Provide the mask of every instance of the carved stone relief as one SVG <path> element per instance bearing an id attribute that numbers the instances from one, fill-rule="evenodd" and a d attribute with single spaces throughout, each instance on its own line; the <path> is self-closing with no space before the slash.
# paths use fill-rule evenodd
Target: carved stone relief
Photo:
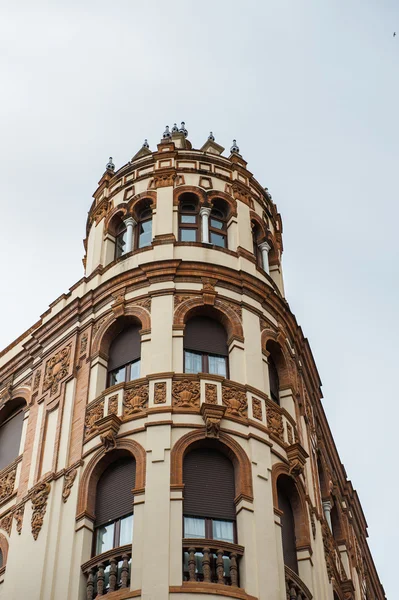
<path id="1" fill-rule="evenodd" d="M 247 418 L 248 412 L 248 406 L 246 394 L 245 392 L 223 384 L 222 389 L 222 402 L 226 407 L 226 416 L 232 416 L 242 418 Z"/>
<path id="2" fill-rule="evenodd" d="M 77 469 L 75 468 L 65 474 L 62 495 L 63 501 L 65 504 L 70 495 L 77 473 Z"/>
<path id="3" fill-rule="evenodd" d="M 10 536 L 12 524 L 13 514 L 14 513 L 10 512 L 7 514 L 1 519 L 0 524 L 0 528 L 4 530 Z"/>
<path id="4" fill-rule="evenodd" d="M 14 468 L 6 473 L 0 477 L 0 502 L 2 502 L 12 495 L 14 488 L 16 476 L 17 466 L 14 467 Z"/>
<path id="5" fill-rule="evenodd" d="M 108 398 L 108 414 L 115 414 L 115 416 L 118 412 L 118 395 L 114 395 Z"/>
<path id="6" fill-rule="evenodd" d="M 199 408 L 200 398 L 200 386 L 199 382 L 186 379 L 182 381 L 173 381 L 172 388 L 173 406 L 181 408 Z"/>
<path id="7" fill-rule="evenodd" d="M 226 407 L 219 405 L 203 403 L 201 406 L 201 413 L 203 417 L 205 423 L 206 431 L 206 436 L 209 437 L 218 438 L 219 436 L 221 419 L 222 419 L 226 410 Z"/>
<path id="8" fill-rule="evenodd" d="M 142 412 L 147 408 L 148 404 L 148 383 L 140 383 L 142 384 L 137 384 L 125 391 L 123 402 L 123 417 L 125 420 Z"/>
<path id="9" fill-rule="evenodd" d="M 48 497 L 51 489 L 50 483 L 44 482 L 38 485 L 33 493 L 31 498 L 33 513 L 32 511 L 31 526 L 32 532 L 34 540 L 37 540 L 39 534 L 43 524 L 44 518 L 46 512 L 47 504 Z"/>
<path id="10" fill-rule="evenodd" d="M 252 409 L 253 417 L 258 420 L 262 422 L 262 403 L 259 399 L 252 397 Z"/>
<path id="11" fill-rule="evenodd" d="M 59 384 L 62 379 L 68 375 L 71 355 L 71 344 L 68 345 L 49 359 L 46 363 L 43 385 L 43 393 L 50 389 L 51 389 L 51 394 L 57 393 Z"/>
<path id="12" fill-rule="evenodd" d="M 16 521 L 16 529 L 19 535 L 21 534 L 23 522 L 24 511 L 25 505 L 21 505 L 14 513 L 14 517 Z"/>
<path id="13" fill-rule="evenodd" d="M 266 414 L 267 418 L 267 425 L 271 433 L 278 437 L 283 442 L 284 430 L 283 423 L 281 414 L 278 410 L 268 405 Z"/>
<path id="14" fill-rule="evenodd" d="M 97 431 L 96 421 L 102 418 L 104 413 L 104 400 L 100 401 L 92 407 L 89 407 L 86 412 L 85 425 L 85 435 L 86 437 L 90 436 Z"/>
<path id="15" fill-rule="evenodd" d="M 154 404 L 162 404 L 166 403 L 166 382 L 156 382 L 154 385 Z"/>
<path id="16" fill-rule="evenodd" d="M 205 399 L 206 403 L 211 404 L 217 404 L 217 386 L 214 384 L 205 383 Z"/>

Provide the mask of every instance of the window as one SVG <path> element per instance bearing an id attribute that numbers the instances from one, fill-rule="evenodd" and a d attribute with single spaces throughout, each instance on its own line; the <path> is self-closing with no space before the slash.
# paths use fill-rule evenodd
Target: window
<path id="1" fill-rule="evenodd" d="M 298 573 L 297 555 L 296 548 L 295 524 L 293 508 L 292 509 L 291 499 L 294 493 L 296 493 L 295 487 L 291 479 L 286 476 L 280 476 L 277 481 L 278 503 L 278 507 L 283 513 L 281 517 L 282 535 L 283 554 L 285 566 L 287 566 L 296 573 Z"/>
<path id="2" fill-rule="evenodd" d="M 223 248 L 227 248 L 227 233 L 226 212 L 223 200 L 215 199 L 213 202 L 213 207 L 210 215 L 209 222 L 209 239 L 210 243 Z"/>
<path id="3" fill-rule="evenodd" d="M 273 357 L 269 354 L 268 361 L 269 378 L 271 399 L 279 405 L 279 378 L 278 373 Z"/>
<path id="4" fill-rule="evenodd" d="M 0 548 L 0 568 L 2 568 L 4 564 L 4 559 L 2 550 Z"/>
<path id="5" fill-rule="evenodd" d="M 109 351 L 107 387 L 126 381 L 131 381 L 140 377 L 140 363 L 141 343 L 139 330 L 139 326 L 133 325 L 124 329 L 112 342 Z"/>
<path id="6" fill-rule="evenodd" d="M 0 469 L 2 469 L 14 461 L 18 457 L 19 453 L 22 431 L 24 414 L 23 409 L 26 405 L 24 400 L 19 399 L 9 403 L 9 404 L 4 407 L 0 415 Z"/>
<path id="7" fill-rule="evenodd" d="M 260 241 L 261 235 L 261 231 L 259 225 L 253 221 L 251 223 L 252 230 L 253 248 L 253 253 L 255 257 L 257 266 L 263 269 L 262 254 L 259 248 Z"/>
<path id="8" fill-rule="evenodd" d="M 228 356 L 227 337 L 225 329 L 218 321 L 206 316 L 197 316 L 189 320 L 186 325 L 184 336 L 184 372 L 189 373 L 197 373 L 201 372 L 228 377 Z"/>
<path id="9" fill-rule="evenodd" d="M 136 463 L 132 457 L 123 457 L 110 464 L 102 474 L 97 485 L 95 511 L 95 529 L 93 554 L 97 555 L 117 547 L 132 543 L 133 531 L 133 499 L 132 490 L 135 486 L 135 473 Z"/>
<path id="10" fill-rule="evenodd" d="M 126 239 L 127 229 L 125 223 L 121 221 L 116 233 L 115 242 L 115 259 L 119 258 L 126 253 Z"/>
<path id="11" fill-rule="evenodd" d="M 186 193 L 180 197 L 179 210 L 179 241 L 186 242 L 195 242 L 199 241 L 199 225 L 198 202 L 197 198 L 194 194 Z"/>
<path id="12" fill-rule="evenodd" d="M 136 244 L 137 248 L 142 248 L 151 245 L 152 241 L 152 212 L 151 208 L 146 208 L 141 211 L 139 216 L 139 220 L 137 226 L 137 231 Z"/>

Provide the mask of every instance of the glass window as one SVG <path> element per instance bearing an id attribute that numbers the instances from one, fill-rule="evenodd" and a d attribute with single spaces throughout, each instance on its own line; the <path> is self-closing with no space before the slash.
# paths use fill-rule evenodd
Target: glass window
<path id="1" fill-rule="evenodd" d="M 195 242 L 196 240 L 197 230 L 195 229 L 181 229 L 180 232 L 181 241 L 186 242 Z"/>
<path id="2" fill-rule="evenodd" d="M 112 386 L 125 381 L 125 375 L 126 367 L 124 366 L 110 372 L 109 375 L 109 386 Z"/>
<path id="3" fill-rule="evenodd" d="M 220 221 L 216 219 L 211 217 L 210 222 L 211 227 L 218 229 L 223 229 L 224 225 L 223 221 Z"/>
<path id="4" fill-rule="evenodd" d="M 212 526 L 213 528 L 213 539 L 217 540 L 221 540 L 229 542 L 234 543 L 234 529 L 233 522 L 217 520 L 213 520 Z"/>
<path id="5" fill-rule="evenodd" d="M 196 222 L 196 215 L 183 215 L 182 213 L 181 218 L 181 222 L 184 223 L 195 224 Z"/>
<path id="6" fill-rule="evenodd" d="M 214 355 L 208 355 L 208 368 L 209 366 L 208 372 L 211 374 L 221 375 L 222 376 L 227 377 L 226 358 L 227 357 Z"/>
<path id="7" fill-rule="evenodd" d="M 115 523 L 110 523 L 112 524 L 102 526 L 97 529 L 96 546 L 96 555 L 100 554 L 109 550 L 114 547 L 114 535 Z"/>
<path id="8" fill-rule="evenodd" d="M 185 351 L 185 373 L 197 373 L 202 372 L 202 354 L 188 351 Z"/>
<path id="9" fill-rule="evenodd" d="M 139 224 L 139 245 L 138 243 L 139 248 L 145 247 L 151 245 L 152 241 L 152 220 L 148 220 Z"/>
<path id="10" fill-rule="evenodd" d="M 205 518 L 188 517 L 184 516 L 184 537 L 187 538 L 202 538 L 202 539 L 206 537 L 205 532 Z"/>
<path id="11" fill-rule="evenodd" d="M 130 544 L 132 542 L 133 532 L 133 515 L 129 515 L 129 516 L 122 518 L 120 522 L 120 535 L 119 546 L 122 546 L 126 544 Z"/>
<path id="12" fill-rule="evenodd" d="M 210 234 L 210 243 L 220 247 L 226 247 L 226 240 L 225 236 L 211 231 Z"/>
<path id="13" fill-rule="evenodd" d="M 130 381 L 131 381 L 140 377 L 140 359 L 131 364 L 130 367 Z"/>
<path id="14" fill-rule="evenodd" d="M 115 245 L 115 258 L 119 258 L 120 257 L 125 253 L 126 249 L 126 237 L 127 233 L 126 230 L 121 233 L 117 235 Z"/>

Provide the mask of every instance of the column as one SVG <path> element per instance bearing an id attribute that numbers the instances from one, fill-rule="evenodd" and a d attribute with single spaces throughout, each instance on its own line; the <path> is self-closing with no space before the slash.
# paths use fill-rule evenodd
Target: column
<path id="1" fill-rule="evenodd" d="M 264 271 L 268 274 L 269 274 L 269 269 L 268 254 L 271 248 L 271 246 L 265 241 L 258 246 L 261 251 L 262 255 L 262 262 Z"/>
<path id="2" fill-rule="evenodd" d="M 127 228 L 126 237 L 126 249 L 125 253 L 130 253 L 133 249 L 133 230 L 137 223 L 133 217 L 129 217 L 124 220 L 124 222 Z"/>
<path id="3" fill-rule="evenodd" d="M 331 518 L 331 514 L 330 516 L 332 506 L 331 505 L 331 501 L 327 500 L 329 501 L 323 501 L 322 506 L 323 504 L 323 510 L 325 518 L 329 526 L 331 533 L 332 531 L 332 527 Z"/>
<path id="4" fill-rule="evenodd" d="M 201 222 L 202 238 L 202 242 L 205 243 L 209 243 L 209 217 L 211 212 L 211 208 L 206 207 L 202 207 L 200 210 Z"/>

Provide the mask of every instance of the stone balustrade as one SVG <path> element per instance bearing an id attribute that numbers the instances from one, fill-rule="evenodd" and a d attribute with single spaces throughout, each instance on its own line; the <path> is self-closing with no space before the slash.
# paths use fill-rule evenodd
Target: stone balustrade
<path id="1" fill-rule="evenodd" d="M 287 595 L 287 600 L 312 600 L 312 594 L 296 573 L 292 571 L 289 567 L 285 566 L 285 576 Z"/>
<path id="2" fill-rule="evenodd" d="M 197 582 L 212 583 L 229 586 L 239 587 L 239 561 L 244 552 L 244 548 L 236 544 L 220 541 L 205 539 L 189 539 L 187 538 L 183 540 L 183 581 L 190 582 Z"/>
<path id="3" fill-rule="evenodd" d="M 125 545 L 108 551 L 91 559 L 81 566 L 81 568 L 87 579 L 87 600 L 92 600 L 99 596 L 108 594 L 117 590 L 130 587 L 130 568 L 132 552 L 132 545 Z"/>

